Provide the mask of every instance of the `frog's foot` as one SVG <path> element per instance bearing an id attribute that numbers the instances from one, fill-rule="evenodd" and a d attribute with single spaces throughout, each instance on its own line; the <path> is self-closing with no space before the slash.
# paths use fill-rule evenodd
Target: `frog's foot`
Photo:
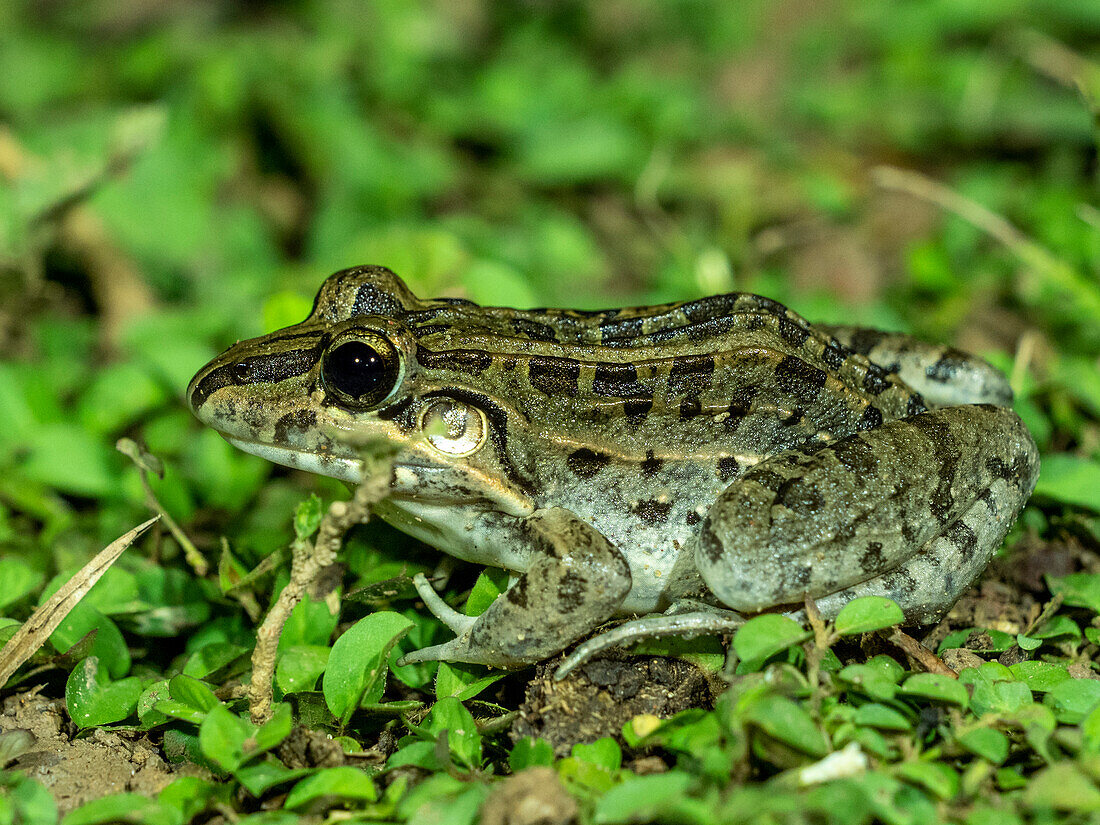
<path id="1" fill-rule="evenodd" d="M 734 612 L 717 612 L 712 610 L 649 616 L 625 622 L 582 643 L 566 658 L 554 673 L 554 680 L 562 680 L 574 669 L 609 648 L 662 637 L 676 636 L 690 638 L 705 634 L 709 635 L 737 630 L 745 623 L 745 619 Z"/>
<path id="2" fill-rule="evenodd" d="M 428 647 L 408 653 L 398 661 L 399 665 L 411 664 L 430 661 L 471 661 L 463 657 L 469 654 L 469 640 L 471 629 L 478 618 L 460 613 L 449 606 L 436 592 L 423 573 L 417 573 L 412 580 L 418 594 L 430 612 L 456 634 L 456 638 L 444 643 Z"/>
<path id="3" fill-rule="evenodd" d="M 400 662 L 407 663 L 442 660 L 475 663 L 504 668 L 517 668 L 552 656 L 611 617 L 629 591 L 631 584 L 629 567 L 617 549 L 595 529 L 567 511 L 555 508 L 536 512 L 523 523 L 531 552 L 526 572 L 478 617 L 463 616 L 445 604 L 421 575 L 413 581 L 426 606 L 458 635 L 451 641 L 407 654 Z"/>

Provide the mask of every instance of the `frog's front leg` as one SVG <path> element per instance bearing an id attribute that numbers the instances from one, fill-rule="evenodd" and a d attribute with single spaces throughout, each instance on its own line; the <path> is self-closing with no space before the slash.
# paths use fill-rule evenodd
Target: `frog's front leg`
<path id="1" fill-rule="evenodd" d="M 631 588 L 631 575 L 626 561 L 618 549 L 590 525 L 562 508 L 539 510 L 522 523 L 530 559 L 525 573 L 479 617 L 461 616 L 443 605 L 425 580 L 419 587 L 427 607 L 459 634 L 454 640 L 410 653 L 403 658 L 405 663 L 441 660 L 478 663 L 499 667 L 517 667 L 552 656 L 614 615 Z"/>
<path id="2" fill-rule="evenodd" d="M 827 601 L 833 614 L 850 598 L 871 591 L 864 584 L 892 581 L 890 574 L 914 572 L 907 581 L 884 591 L 895 597 L 912 620 L 925 621 L 946 609 L 988 561 L 1032 491 L 1038 472 L 1038 453 L 1030 435 L 1013 411 L 995 406 L 971 405 L 941 409 L 889 422 L 812 451 L 790 450 L 759 463 L 723 492 L 705 520 L 696 551 L 696 564 L 706 583 L 724 604 L 746 612 L 837 594 Z M 949 552 L 966 561 L 952 572 L 949 565 L 917 564 L 931 554 L 945 561 Z M 916 581 L 922 571 L 938 581 Z"/>

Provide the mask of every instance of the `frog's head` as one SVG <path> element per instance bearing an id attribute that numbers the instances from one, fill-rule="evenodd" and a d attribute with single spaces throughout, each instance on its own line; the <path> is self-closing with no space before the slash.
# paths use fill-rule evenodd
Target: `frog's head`
<path id="1" fill-rule="evenodd" d="M 284 465 L 353 482 L 361 480 L 360 448 L 366 443 L 384 440 L 396 450 L 394 496 L 436 502 L 484 500 L 515 505 L 522 495 L 506 456 L 496 403 L 446 370 L 433 369 L 430 352 L 417 348 L 424 329 L 441 327 L 437 319 L 474 305 L 460 301 L 421 301 L 387 268 L 370 266 L 344 270 L 325 280 L 308 318 L 295 326 L 235 344 L 200 370 L 188 386 L 188 400 L 195 415 L 240 449 Z"/>

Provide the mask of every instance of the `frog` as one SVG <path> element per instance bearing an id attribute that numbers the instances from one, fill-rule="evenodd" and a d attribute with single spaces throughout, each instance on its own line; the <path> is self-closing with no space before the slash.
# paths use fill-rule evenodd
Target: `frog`
<path id="1" fill-rule="evenodd" d="M 363 479 L 363 443 L 385 443 L 394 460 L 387 496 L 373 507 L 378 517 L 454 558 L 510 572 L 509 584 L 479 616 L 468 616 L 449 606 L 423 574 L 413 579 L 422 602 L 455 633 L 452 639 L 405 654 L 404 662 L 452 661 L 514 669 L 554 657 L 584 638 L 558 671 L 559 676 L 607 647 L 643 638 L 730 632 L 764 611 L 804 620 L 810 604 L 826 621 L 859 596 L 882 596 L 898 603 L 908 624 L 936 623 L 985 569 L 1035 487 L 1040 465 L 1035 441 L 1011 406 L 1013 394 L 1005 375 L 981 358 L 902 334 L 854 326 L 815 325 L 774 299 L 738 291 L 681 302 L 601 310 L 489 307 L 456 297 L 422 299 L 386 267 L 370 265 L 341 270 L 325 279 L 302 323 L 235 344 L 197 372 L 186 392 L 193 413 L 237 448 L 280 464 L 356 483 Z"/>

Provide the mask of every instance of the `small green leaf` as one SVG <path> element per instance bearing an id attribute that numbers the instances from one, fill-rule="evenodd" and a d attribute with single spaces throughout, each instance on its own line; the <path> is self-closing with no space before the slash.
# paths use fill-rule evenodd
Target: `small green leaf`
<path id="1" fill-rule="evenodd" d="M 1023 651 L 1034 651 L 1042 645 L 1042 639 L 1037 638 L 1024 635 L 1025 634 L 1016 634 L 1016 643 Z"/>
<path id="2" fill-rule="evenodd" d="M 1100 463 L 1090 459 L 1065 453 L 1044 454 L 1042 472 L 1035 488 L 1035 495 L 1048 497 L 1062 503 L 1084 507 L 1100 512 Z"/>
<path id="3" fill-rule="evenodd" d="M 438 700 L 433 707 L 428 719 L 427 730 L 438 737 L 446 730 L 448 746 L 453 757 L 462 765 L 471 769 L 479 767 L 482 760 L 482 747 L 480 735 L 477 730 L 476 724 L 472 716 L 459 700 L 452 697 Z"/>
<path id="4" fill-rule="evenodd" d="M 771 693 L 766 693 L 753 701 L 746 710 L 744 718 L 770 736 L 795 749 L 816 757 L 823 757 L 829 750 L 828 741 L 803 707 L 790 699 Z"/>
<path id="5" fill-rule="evenodd" d="M 552 745 L 545 740 L 540 738 L 525 737 L 516 742 L 509 755 L 509 767 L 513 773 L 517 773 L 527 768 L 535 766 L 549 766 L 553 764 L 554 758 L 554 751 Z"/>
<path id="6" fill-rule="evenodd" d="M 679 770 L 670 772 L 631 777 L 611 789 L 598 800 L 593 821 L 601 824 L 661 821 L 661 815 L 666 806 L 670 806 L 684 798 L 693 781 L 691 774 Z"/>
<path id="7" fill-rule="evenodd" d="M 835 619 L 834 626 L 837 633 L 843 636 L 860 634 L 894 626 L 904 621 L 904 613 L 893 600 L 878 596 L 866 596 L 849 601 L 840 611 Z"/>
<path id="8" fill-rule="evenodd" d="M 324 769 L 298 782 L 286 797 L 284 804 L 288 810 L 306 810 L 312 813 L 320 813 L 333 807 L 351 802 L 374 802 L 377 798 L 376 789 L 370 777 L 363 771 L 351 766 L 342 766 Z"/>
<path id="9" fill-rule="evenodd" d="M 135 676 L 111 683 L 107 673 L 100 667 L 98 658 L 90 656 L 79 663 L 70 674 L 66 684 L 66 705 L 73 722 L 83 728 L 109 724 L 121 721 L 135 712 L 141 691 L 141 680 Z"/>
<path id="10" fill-rule="evenodd" d="M 310 496 L 302 501 L 295 510 L 294 521 L 294 528 L 297 538 L 303 541 L 309 539 L 318 529 L 323 516 L 323 508 L 321 500 L 316 494 L 310 494 Z"/>
<path id="11" fill-rule="evenodd" d="M 280 703 L 275 705 L 269 720 L 260 726 L 253 736 L 253 741 L 246 744 L 246 753 L 249 758 L 268 751 L 279 745 L 291 732 L 293 725 L 293 719 L 290 705 L 286 703 Z"/>
<path id="12" fill-rule="evenodd" d="M 174 821 L 170 811 L 166 811 L 158 802 L 133 793 L 119 793 L 90 801 L 67 814 L 62 820 L 62 825 L 107 825 L 107 823 L 148 823 L 148 825 L 169 825 Z"/>
<path id="13" fill-rule="evenodd" d="M 233 713 L 224 706 L 220 704 L 207 713 L 199 728 L 199 744 L 204 756 L 222 770 L 228 773 L 237 769 L 246 759 L 245 742 L 255 733 L 255 726 Z"/>
<path id="14" fill-rule="evenodd" d="M 503 671 L 497 670 L 487 672 L 484 666 L 456 663 L 440 662 L 437 670 L 435 690 L 437 698 L 455 697 L 461 701 L 465 701 L 476 696 L 489 686 L 503 678 L 507 674 Z"/>
<path id="15" fill-rule="evenodd" d="M 281 652 L 276 669 L 275 681 L 279 689 L 285 694 L 314 690 L 318 681 L 325 669 L 330 653 L 329 647 L 310 645 L 295 645 Z"/>
<path id="16" fill-rule="evenodd" d="M 1066 606 L 1087 608 L 1096 613 L 1100 613 L 1100 574 L 1084 573 L 1075 573 L 1059 578 L 1047 577 L 1048 585 L 1052 593 L 1056 595 L 1062 595 Z"/>
<path id="17" fill-rule="evenodd" d="M 1009 751 L 1009 742 L 1007 737 L 999 731 L 992 728 L 984 727 L 971 730 L 958 736 L 957 741 L 969 751 L 995 765 L 1001 765 L 1007 758 Z"/>
<path id="18" fill-rule="evenodd" d="M 618 771 L 622 763 L 622 752 L 616 741 L 608 736 L 587 744 L 583 743 L 573 744 L 571 755 L 579 760 L 591 763 L 611 772 Z"/>
<path id="19" fill-rule="evenodd" d="M 1068 616 L 1063 614 L 1057 614 L 1046 621 L 1029 635 L 1033 638 L 1043 640 L 1062 638 L 1080 639 L 1082 635 L 1081 627 Z"/>
<path id="20" fill-rule="evenodd" d="M 1071 678 L 1063 666 L 1041 661 L 1025 661 L 1010 665 L 1009 669 L 1017 679 L 1027 685 L 1030 690 L 1038 692 L 1045 692 L 1050 690 L 1056 685 Z"/>
<path id="21" fill-rule="evenodd" d="M 169 681 L 169 694 L 171 698 L 204 714 L 221 704 L 210 686 L 196 678 L 182 674 L 174 677 Z"/>
<path id="22" fill-rule="evenodd" d="M 414 625 L 410 619 L 394 612 L 380 612 L 365 616 L 338 638 L 332 648 L 322 682 L 322 690 L 330 711 L 346 726 L 352 715 L 361 704 L 376 702 L 383 694 L 387 656 L 397 641 Z"/>
<path id="23" fill-rule="evenodd" d="M 22 599 L 42 584 L 43 576 L 40 572 L 33 569 L 20 559 L 12 557 L 0 558 L 0 582 L 5 583 L 0 591 L 0 610 Z"/>
<path id="24" fill-rule="evenodd" d="M 465 606 L 465 614 L 472 616 L 481 615 L 507 588 L 510 575 L 508 571 L 498 568 L 488 568 L 480 573 L 471 590 Z"/>
<path id="25" fill-rule="evenodd" d="M 1059 762 L 1043 769 L 1033 776 L 1024 793 L 1024 803 L 1033 808 L 1047 808 L 1074 813 L 1100 810 L 1100 793 L 1095 784 L 1071 762 Z"/>
<path id="26" fill-rule="evenodd" d="M 893 708 L 879 703 L 869 703 L 859 707 L 853 717 L 853 722 L 859 725 L 894 731 L 906 731 L 912 728 L 910 721 L 902 714 Z"/>
<path id="27" fill-rule="evenodd" d="M 1100 703 L 1100 680 L 1088 679 L 1074 679 L 1070 678 L 1059 682 L 1050 688 L 1043 700 L 1044 704 L 1051 708 L 1059 722 L 1065 724 L 1080 724 Z"/>
<path id="28" fill-rule="evenodd" d="M 758 670 L 767 659 L 780 652 L 809 638 L 812 634 L 787 617 L 778 614 L 768 613 L 749 619 L 736 633 L 733 640 L 733 647 L 740 661 L 736 672 L 743 673 Z"/>
<path id="29" fill-rule="evenodd" d="M 255 764 L 239 767 L 233 774 L 234 778 L 251 794 L 258 798 L 262 796 L 268 791 L 276 787 L 312 774 L 314 769 L 310 768 L 288 769 L 275 759 L 258 760 Z"/>
<path id="30" fill-rule="evenodd" d="M 940 762 L 913 761 L 900 764 L 893 769 L 896 776 L 926 789 L 941 799 L 950 800 L 957 795 L 959 788 L 959 778 L 957 773 L 949 766 Z"/>
<path id="31" fill-rule="evenodd" d="M 80 601 L 69 612 L 50 636 L 50 643 L 58 652 L 65 653 L 91 633 L 95 633 L 88 655 L 95 656 L 112 678 L 120 678 L 130 672 L 131 656 L 126 642 L 114 621 L 89 604 Z"/>
<path id="32" fill-rule="evenodd" d="M 964 685 L 955 679 L 943 675 L 927 673 L 921 673 L 908 677 L 899 689 L 900 694 L 912 697 L 918 697 L 957 705 L 965 709 L 969 703 L 969 696 Z"/>

